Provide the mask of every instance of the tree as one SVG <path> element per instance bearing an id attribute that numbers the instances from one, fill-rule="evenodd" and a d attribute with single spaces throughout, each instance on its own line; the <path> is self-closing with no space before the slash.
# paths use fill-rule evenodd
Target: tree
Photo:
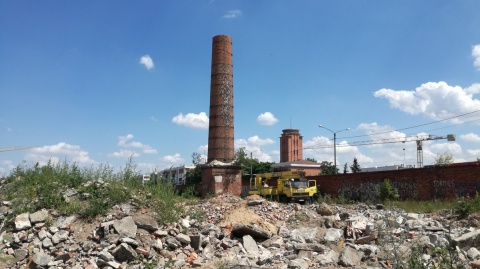
<path id="1" fill-rule="evenodd" d="M 435 158 L 435 165 L 445 165 L 453 163 L 453 155 L 447 152 L 446 153 L 439 155 Z"/>
<path id="2" fill-rule="evenodd" d="M 384 179 L 384 182 L 378 186 L 376 191 L 379 198 L 382 202 L 389 201 L 398 200 L 399 196 L 398 189 L 394 187 L 388 179 Z"/>
<path id="3" fill-rule="evenodd" d="M 348 167 L 346 162 L 344 165 L 343 171 L 343 175 L 344 174 L 348 173 Z"/>
<path id="4" fill-rule="evenodd" d="M 321 171 L 320 175 L 332 175 L 337 174 L 334 172 L 338 172 L 338 167 L 337 169 L 332 162 L 322 161 L 320 164 Z M 336 169 L 337 171 L 335 171 Z"/>
<path id="5" fill-rule="evenodd" d="M 358 162 L 356 156 L 353 161 L 353 163 L 350 167 L 350 169 L 352 173 L 356 173 L 361 172 L 361 168 Z"/>
<path id="6" fill-rule="evenodd" d="M 249 157 L 244 147 L 243 147 L 236 150 L 234 156 L 234 162 L 236 165 L 240 165 L 242 168 L 242 174 L 245 175 L 250 175 L 250 173 L 254 174 L 272 172 L 273 170 L 273 166 L 271 162 L 261 162 L 257 159 L 253 157 L 251 153 Z"/>
<path id="7" fill-rule="evenodd" d="M 195 165 L 203 164 L 203 159 L 204 159 L 200 153 L 194 152 L 193 152 L 191 156 L 192 158 L 192 163 Z"/>
<path id="8" fill-rule="evenodd" d="M 195 166 L 195 168 L 186 172 L 186 183 L 189 184 L 197 184 L 201 182 L 202 180 L 201 174 L 201 170 L 203 166 L 203 159 L 201 154 L 195 152 L 191 154 L 192 160 L 192 162 Z"/>
<path id="9" fill-rule="evenodd" d="M 318 162 L 313 158 L 306 158 L 305 160 L 313 162 Z"/>

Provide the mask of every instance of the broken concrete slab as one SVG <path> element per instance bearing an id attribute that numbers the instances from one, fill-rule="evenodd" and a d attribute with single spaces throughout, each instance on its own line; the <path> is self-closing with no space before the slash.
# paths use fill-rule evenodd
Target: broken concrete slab
<path id="1" fill-rule="evenodd" d="M 257 240 L 268 239 L 273 235 L 269 232 L 260 228 L 260 227 L 252 225 L 245 225 L 241 224 L 243 225 L 238 225 L 233 227 L 231 233 L 236 237 L 242 237 L 245 235 L 249 235 L 253 238 Z"/>

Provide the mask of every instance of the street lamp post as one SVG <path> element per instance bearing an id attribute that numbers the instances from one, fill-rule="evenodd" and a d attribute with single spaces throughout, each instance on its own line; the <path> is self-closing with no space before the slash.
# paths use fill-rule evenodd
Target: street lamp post
<path id="1" fill-rule="evenodd" d="M 327 130 L 333 133 L 334 137 L 334 174 L 337 174 L 336 156 L 336 137 L 337 133 L 344 131 L 347 131 L 351 129 L 349 128 L 348 128 L 337 131 L 336 132 L 322 125 L 319 125 L 319 127 Z"/>
<path id="2" fill-rule="evenodd" d="M 242 149 L 244 153 L 247 151 L 250 153 L 250 187 L 252 187 L 253 175 L 253 152 L 262 151 L 262 149 L 260 148 L 256 150 L 250 151 L 251 150 L 247 150 L 243 147 Z M 248 158 L 248 155 L 246 155 L 246 158 Z"/>
<path id="3" fill-rule="evenodd" d="M 250 158 L 251 156 L 250 163 L 250 169 L 251 167 L 250 172 L 250 187 L 252 183 L 253 171 L 253 159 L 252 152 L 250 152 Z"/>

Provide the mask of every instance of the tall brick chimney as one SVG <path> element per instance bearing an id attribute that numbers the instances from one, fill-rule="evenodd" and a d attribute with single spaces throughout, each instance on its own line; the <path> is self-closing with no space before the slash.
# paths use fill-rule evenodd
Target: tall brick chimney
<path id="1" fill-rule="evenodd" d="M 211 75 L 210 94 L 209 131 L 208 142 L 208 155 L 207 164 L 214 160 L 220 161 L 226 163 L 233 161 L 234 157 L 234 121 L 233 98 L 233 75 L 232 52 L 232 38 L 224 35 L 213 36 L 212 51 Z"/>
<path id="2" fill-rule="evenodd" d="M 200 186 L 200 191 L 203 197 L 210 195 L 219 195 L 229 193 L 236 195 L 240 195 L 242 191 L 242 167 L 232 162 L 234 159 L 234 128 L 233 83 L 232 46 L 232 38 L 224 35 L 213 36 L 212 53 L 210 95 L 209 129 L 208 144 L 208 154 L 207 163 L 202 168 L 202 183 Z"/>

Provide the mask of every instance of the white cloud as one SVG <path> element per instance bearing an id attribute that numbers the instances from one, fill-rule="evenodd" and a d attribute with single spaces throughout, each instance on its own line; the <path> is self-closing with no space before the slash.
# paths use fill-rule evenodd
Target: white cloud
<path id="1" fill-rule="evenodd" d="M 172 117 L 172 122 L 176 124 L 194 128 L 199 129 L 208 129 L 209 123 L 209 119 L 205 112 L 200 112 L 199 114 L 189 113 L 185 115 L 181 113 L 173 118 Z"/>
<path id="2" fill-rule="evenodd" d="M 304 141 L 304 158 L 309 157 L 313 158 L 319 162 L 326 161 L 334 163 L 334 154 L 333 139 L 329 137 L 318 136 L 308 140 Z M 337 162 L 337 166 L 341 172 L 345 163 L 348 163 L 348 167 L 353 162 L 353 158 L 357 158 L 362 166 L 368 166 L 374 162 L 374 159 L 360 152 L 359 148 L 355 146 L 350 146 L 346 141 L 337 139 L 336 154 Z"/>
<path id="3" fill-rule="evenodd" d="M 0 176 L 2 176 L 8 174 L 12 169 L 16 168 L 12 161 L 8 160 L 0 160 Z"/>
<path id="4" fill-rule="evenodd" d="M 461 135 L 460 138 L 463 140 L 471 142 L 480 143 L 480 136 L 476 134 L 472 133 L 468 133 L 470 134 Z"/>
<path id="5" fill-rule="evenodd" d="M 34 148 L 29 151 L 25 157 L 25 159 L 33 162 L 37 162 L 41 165 L 45 165 L 49 160 L 53 163 L 57 163 L 61 160 L 66 160 L 74 162 L 81 164 L 91 164 L 96 162 L 90 158 L 88 152 L 81 150 L 80 146 L 76 145 L 71 145 L 64 142 L 57 143 L 59 144 Z"/>
<path id="6" fill-rule="evenodd" d="M 253 158 L 257 159 L 262 162 L 272 162 L 272 158 L 268 153 L 263 151 L 261 147 L 275 143 L 275 141 L 269 138 L 263 139 L 262 139 L 256 135 L 255 136 L 249 137 L 247 140 L 243 139 L 236 139 L 234 142 L 234 147 L 237 149 L 244 148 L 245 152 L 250 156 L 251 154 Z"/>
<path id="7" fill-rule="evenodd" d="M 478 45 L 473 46 L 472 51 L 472 55 L 474 58 L 474 66 L 478 69 L 480 70 L 480 44 Z"/>
<path id="8" fill-rule="evenodd" d="M 423 114 L 435 120 L 440 120 L 478 110 L 480 106 L 480 100 L 473 97 L 472 93 L 480 90 L 478 85 L 473 85 L 465 89 L 459 86 L 451 86 L 441 80 L 440 82 L 430 82 L 423 84 L 415 89 L 415 91 L 407 91 L 403 90 L 399 91 L 384 88 L 374 92 L 374 97 L 384 98 L 388 100 L 391 106 L 412 115 Z M 470 119 L 467 117 L 451 119 L 452 123 L 460 123 Z"/>
<path id="9" fill-rule="evenodd" d="M 138 149 L 142 150 L 143 153 L 150 154 L 156 154 L 157 150 L 152 148 L 151 146 L 137 141 L 133 141 L 129 142 L 134 136 L 131 134 L 129 134 L 125 136 L 119 136 L 118 146 L 125 148 L 131 148 Z"/>
<path id="10" fill-rule="evenodd" d="M 200 146 L 197 150 L 199 150 L 196 152 L 200 154 L 200 159 L 202 163 L 206 163 L 208 158 L 207 154 L 208 152 L 208 144 Z"/>
<path id="11" fill-rule="evenodd" d="M 395 131 L 394 132 L 394 128 L 388 125 L 382 125 L 384 126 L 379 125 L 375 122 L 371 123 L 361 123 L 357 128 L 358 130 L 362 130 L 366 132 L 372 140 L 386 139 L 390 139 L 401 138 L 406 137 L 406 134 L 401 132 Z"/>
<path id="12" fill-rule="evenodd" d="M 140 162 L 142 163 L 136 163 L 136 167 L 138 171 L 139 171 L 143 174 L 150 173 L 154 173 L 152 172 L 158 171 L 156 164 L 152 163 L 146 163 Z"/>
<path id="13" fill-rule="evenodd" d="M 337 138 L 337 143 L 336 152 L 338 169 L 342 170 L 345 163 L 352 164 L 353 158 L 357 158 L 362 168 L 379 166 L 396 165 L 404 164 L 417 166 L 417 149 L 415 139 L 401 132 L 393 131 L 393 127 L 386 125 L 382 126 L 375 123 L 362 123 L 355 129 L 364 131 L 368 137 L 347 141 Z M 328 135 L 324 137 L 315 137 L 304 142 L 304 157 L 311 157 L 320 162 L 325 161 L 333 162 L 333 141 L 332 136 Z M 433 164 L 435 157 L 448 151 L 455 156 L 455 161 L 463 161 L 462 150 L 459 144 L 450 142 L 444 143 L 440 143 L 437 141 L 423 141 L 423 147 L 424 165 Z M 401 143 L 403 137 L 410 137 L 409 142 Z M 417 137 L 427 135 L 426 133 L 417 133 Z M 377 144 L 369 144 L 371 141 L 377 141 Z M 362 141 L 368 144 L 362 145 Z"/>
<path id="14" fill-rule="evenodd" d="M 462 150 L 460 144 L 450 142 L 446 143 L 440 143 L 431 141 L 427 142 L 425 141 L 423 144 L 423 151 L 424 165 L 435 164 L 435 159 L 442 155 L 447 154 L 451 154 L 454 159 L 453 162 L 462 162 L 467 161 L 462 158 Z"/>
<path id="15" fill-rule="evenodd" d="M 122 158 L 139 157 L 140 155 L 134 151 L 128 150 L 119 149 L 121 150 L 116 152 L 115 152 L 108 155 L 108 156 L 118 158 Z"/>
<path id="16" fill-rule="evenodd" d="M 257 136 L 254 136 L 247 139 L 248 140 L 242 139 L 238 139 L 234 140 L 235 148 L 244 148 L 249 151 L 253 151 L 254 147 L 257 151 L 262 146 L 273 144 L 276 142 L 270 138 L 262 139 Z"/>
<path id="17" fill-rule="evenodd" d="M 180 154 L 177 153 L 173 155 L 169 155 L 163 156 L 160 160 L 160 169 L 165 169 L 174 166 L 184 165 L 185 164 L 185 160 L 182 158 Z"/>
<path id="18" fill-rule="evenodd" d="M 143 65 L 148 69 L 146 70 L 149 70 L 153 68 L 154 68 L 154 64 L 152 59 L 149 55 L 145 55 L 140 58 L 140 62 L 139 63 Z"/>
<path id="19" fill-rule="evenodd" d="M 230 10 L 222 17 L 228 19 L 233 19 L 238 17 L 241 16 L 242 12 L 239 10 Z"/>
<path id="20" fill-rule="evenodd" d="M 265 125 L 270 126 L 275 124 L 279 121 L 278 120 L 271 112 L 267 112 L 260 114 L 257 118 L 257 122 L 262 125 Z"/>
<path id="21" fill-rule="evenodd" d="M 479 83 L 475 83 L 473 84 L 469 87 L 465 88 L 466 93 L 471 94 L 471 95 L 480 93 L 480 85 Z"/>
<path id="22" fill-rule="evenodd" d="M 198 148 L 199 152 L 207 152 L 208 150 L 208 144 L 204 145 L 203 145 Z"/>
<path id="23" fill-rule="evenodd" d="M 270 145 L 268 144 L 273 144 L 276 142 L 270 138 L 262 139 L 256 135 L 255 136 L 248 138 L 248 143 L 254 145 L 261 146 Z"/>
<path id="24" fill-rule="evenodd" d="M 438 143 L 434 143 L 428 147 L 428 151 L 429 151 L 437 156 L 442 154 L 449 153 L 453 155 L 451 156 L 457 156 L 461 155 L 462 151 L 461 147 L 459 144 L 455 143 L 440 143 L 436 142 Z M 425 154 L 425 149 L 424 152 Z"/>
<path id="25" fill-rule="evenodd" d="M 304 141 L 303 144 L 304 148 L 309 149 L 319 148 L 323 148 L 333 146 L 333 140 L 332 140 L 329 138 L 321 136 L 316 136 L 318 137 L 313 137 L 312 139 Z"/>
<path id="26" fill-rule="evenodd" d="M 467 154 L 474 158 L 480 158 L 480 149 L 469 149 L 468 151 L 467 149 Z"/>

